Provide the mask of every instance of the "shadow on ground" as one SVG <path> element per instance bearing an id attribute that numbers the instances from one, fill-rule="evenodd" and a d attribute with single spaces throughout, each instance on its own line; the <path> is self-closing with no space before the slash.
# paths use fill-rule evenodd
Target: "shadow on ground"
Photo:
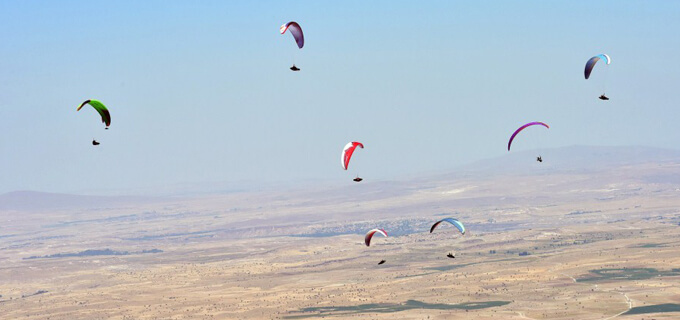
<path id="1" fill-rule="evenodd" d="M 482 309 L 507 305 L 511 301 L 497 301 L 475 302 L 456 304 L 432 304 L 414 300 L 409 300 L 404 303 L 398 304 L 389 304 L 385 303 L 373 304 L 365 304 L 354 306 L 336 306 L 304 308 L 294 313 L 309 313 L 305 314 L 285 316 L 286 319 L 299 319 L 313 317 L 317 317 L 321 315 L 336 316 L 356 314 L 367 313 L 390 313 L 410 310 L 415 309 L 450 310 L 456 309 L 467 310 Z"/>
<path id="2" fill-rule="evenodd" d="M 632 308 L 627 312 L 623 315 L 634 314 L 658 313 L 675 312 L 680 312 L 680 304 L 672 304 L 663 304 L 647 306 L 637 307 Z"/>
<path id="3" fill-rule="evenodd" d="M 655 277 L 676 276 L 680 275 L 680 269 L 673 269 L 666 271 L 662 271 L 652 268 L 621 268 L 619 269 L 604 269 L 590 270 L 590 275 L 577 279 L 578 282 L 597 282 L 615 280 L 613 281 L 630 280 L 647 280 Z"/>

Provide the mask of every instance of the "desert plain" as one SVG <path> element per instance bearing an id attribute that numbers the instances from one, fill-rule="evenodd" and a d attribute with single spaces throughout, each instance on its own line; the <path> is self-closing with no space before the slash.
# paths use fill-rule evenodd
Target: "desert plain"
<path id="1" fill-rule="evenodd" d="M 535 163 L 528 152 L 469 165 L 451 172 L 391 180 L 328 183 L 223 193 L 164 196 L 91 196 L 20 191 L 0 195 L 0 319 L 491 319 L 680 319 L 680 153 L 673 151 L 638 148 L 571 147 L 546 152 L 544 164 Z M 430 225 L 445 217 L 456 217 L 468 227 L 465 236 L 447 224 L 430 233 Z M 383 227 L 390 236 L 374 238 L 370 247 L 363 245 L 365 231 Z"/>

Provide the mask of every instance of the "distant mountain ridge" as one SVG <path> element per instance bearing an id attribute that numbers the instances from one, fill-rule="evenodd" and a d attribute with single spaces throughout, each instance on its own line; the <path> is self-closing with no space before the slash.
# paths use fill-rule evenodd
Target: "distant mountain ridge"
<path id="1" fill-rule="evenodd" d="M 30 191 L 15 191 L 0 195 L 0 210 L 6 211 L 11 210 L 39 210 L 56 209 L 81 208 L 98 208 L 136 202 L 150 202 L 153 198 L 148 197 L 126 196 L 114 196 L 116 197 L 100 196 L 77 195 L 69 194 Z"/>
<path id="2" fill-rule="evenodd" d="M 578 145 L 558 148 L 522 151 L 511 151 L 502 156 L 478 161 L 437 174 L 428 173 L 416 178 L 396 177 L 392 180 L 364 181 L 359 188 L 343 188 L 342 196 L 355 196 L 370 192 L 382 195 L 385 191 L 396 192 L 404 192 L 432 181 L 455 180 L 483 177 L 490 178 L 496 176 L 515 175 L 583 174 L 614 170 L 627 166 L 648 164 L 653 166 L 658 165 L 680 164 L 680 150 L 635 146 L 582 146 Z M 0 211 L 44 210 L 67 209 L 73 208 L 88 209 L 164 201 L 168 197 L 126 196 L 96 196 L 30 191 L 15 191 L 0 195 Z M 680 183 L 680 166 L 677 171 L 647 172 L 641 179 L 652 182 Z M 324 181 L 324 190 L 338 188 Z M 543 163 L 535 161 L 538 155 L 542 156 Z M 298 189 L 289 186 L 282 186 L 278 189 Z M 262 192 L 262 188 L 254 188 L 251 192 Z M 225 189 L 216 187 L 217 191 Z M 244 189 L 238 192 L 248 192 Z"/>
<path id="3" fill-rule="evenodd" d="M 680 150 L 638 146 L 587 146 L 577 145 L 567 147 L 511 152 L 504 156 L 477 161 L 460 167 L 455 171 L 468 172 L 486 172 L 490 174 L 517 173 L 517 174 L 538 173 L 580 171 L 585 172 L 646 163 L 680 163 Z M 542 156 L 542 163 L 536 161 L 536 156 Z"/>

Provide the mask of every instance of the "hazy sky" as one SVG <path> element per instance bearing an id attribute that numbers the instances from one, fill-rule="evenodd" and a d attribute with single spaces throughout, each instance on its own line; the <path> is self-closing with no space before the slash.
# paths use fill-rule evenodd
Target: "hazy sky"
<path id="1" fill-rule="evenodd" d="M 505 155 L 508 136 L 521 124 L 534 120 L 549 122 L 551 129 L 540 132 L 540 146 L 555 147 L 571 145 L 644 145 L 678 149 L 678 91 L 680 83 L 680 1 L 545 1 L 339 1 L 333 2 L 241 1 L 0 1 L 0 191 L 21 190 L 86 193 L 129 193 L 174 185 L 247 181 L 265 183 L 308 180 L 348 184 L 356 173 L 368 179 L 389 179 L 452 168 L 479 159 Z M 86 98 L 104 101 L 112 113 L 111 129 L 106 131 L 94 109 L 74 110 Z M 586 59 L 601 52 L 611 55 L 612 63 L 606 71 L 597 68 L 588 82 L 582 78 Z M 347 141 L 362 141 L 367 148 L 358 152 L 348 172 L 341 170 L 339 153 Z M 279 35 L 279 26 L 291 20 L 299 22 L 305 32 L 305 48 L 298 50 L 290 34 Z M 516 141 L 517 150 L 535 148 L 531 138 Z M 610 102 L 597 100 L 605 83 Z M 303 71 L 295 73 L 288 69 L 294 60 Z M 95 148 L 90 143 L 94 137 L 103 144 Z"/>

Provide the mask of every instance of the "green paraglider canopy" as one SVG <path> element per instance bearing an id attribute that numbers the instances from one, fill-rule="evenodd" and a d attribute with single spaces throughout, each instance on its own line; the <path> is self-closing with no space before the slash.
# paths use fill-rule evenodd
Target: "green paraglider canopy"
<path id="1" fill-rule="evenodd" d="M 82 106 L 88 105 L 92 106 L 100 115 L 102 119 L 102 122 L 106 124 L 106 127 L 110 126 L 111 121 L 111 117 L 109 112 L 105 105 L 101 102 L 97 100 L 85 100 L 77 109 L 77 111 L 81 111 L 79 110 L 84 107 Z"/>

